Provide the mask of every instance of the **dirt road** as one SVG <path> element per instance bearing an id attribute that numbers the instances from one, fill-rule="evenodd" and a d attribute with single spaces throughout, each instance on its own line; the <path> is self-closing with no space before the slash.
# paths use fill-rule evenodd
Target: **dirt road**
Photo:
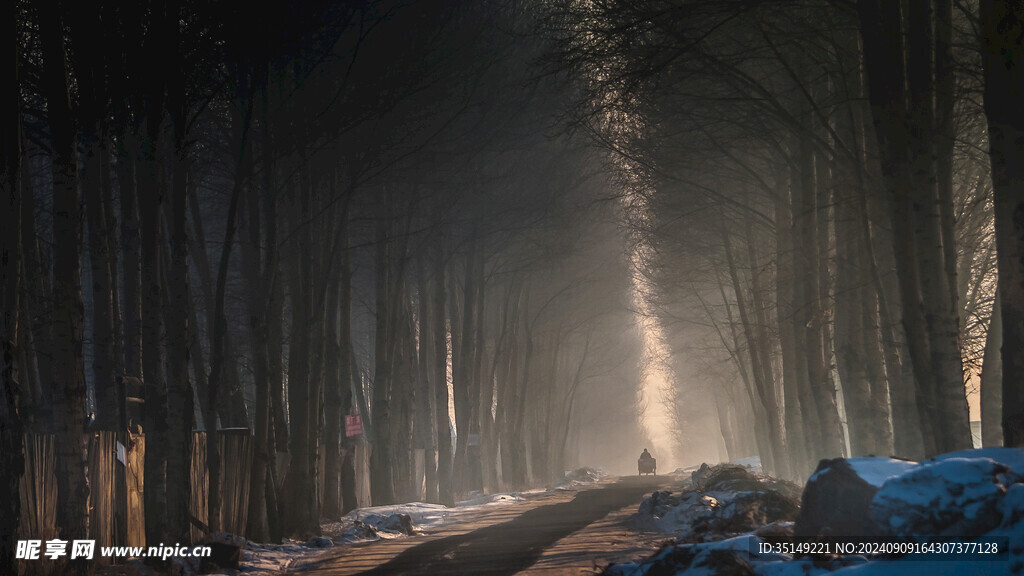
<path id="1" fill-rule="evenodd" d="M 537 506 L 506 520 L 476 528 L 472 526 L 458 527 L 422 538 L 406 539 L 403 546 L 396 544 L 389 550 L 381 545 L 353 547 L 339 554 L 322 557 L 302 567 L 298 574 L 321 574 L 327 576 L 456 575 L 478 575 L 499 576 L 521 574 L 552 576 L 592 574 L 595 566 L 640 555 L 656 547 L 663 536 L 635 533 L 631 520 L 636 507 L 645 494 L 665 483 L 666 478 L 632 477 L 577 493 L 570 499 Z"/>

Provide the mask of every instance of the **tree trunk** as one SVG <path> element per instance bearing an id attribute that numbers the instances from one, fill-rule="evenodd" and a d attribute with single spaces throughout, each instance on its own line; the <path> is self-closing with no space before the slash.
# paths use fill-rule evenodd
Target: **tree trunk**
<path id="1" fill-rule="evenodd" d="M 87 474 L 87 395 L 84 371 L 83 342 L 83 310 L 80 254 L 82 235 L 75 129 L 71 108 L 63 26 L 59 4 L 41 3 L 38 8 L 44 67 L 42 85 L 47 102 L 48 122 L 51 137 L 54 250 L 54 359 L 55 373 L 54 417 L 57 490 L 57 522 L 64 540 L 83 539 L 89 537 L 89 486 Z M 76 572 L 84 573 L 86 568 L 84 561 L 73 563 Z M 7 348 L 5 355 L 13 356 L 13 351 Z"/>
<path id="2" fill-rule="evenodd" d="M 341 351 L 339 337 L 340 281 L 332 274 L 329 283 L 326 309 L 325 336 L 324 403 L 324 443 L 325 457 L 323 517 L 333 519 L 341 517 L 341 454 L 342 412 L 342 382 L 348 381 L 341 369 Z M 346 222 L 341 222 L 340 226 L 344 227 Z"/>
<path id="3" fill-rule="evenodd" d="M 117 171 L 121 220 L 121 247 L 123 255 L 124 341 L 124 375 L 142 379 L 141 282 L 141 231 L 138 212 L 135 159 L 130 155 L 127 140 L 132 140 L 132 136 L 124 132 L 119 140 Z"/>
<path id="4" fill-rule="evenodd" d="M 789 180 L 781 169 L 776 171 L 775 218 L 777 263 L 776 278 L 776 309 L 783 374 L 784 418 L 791 470 L 793 478 L 802 477 L 811 472 L 807 459 L 807 446 L 801 413 L 800 386 L 799 381 L 806 371 L 800 368 L 798 356 L 801 352 L 797 347 L 796 332 L 797 327 L 794 321 L 794 269 L 793 254 L 794 250 L 792 216 L 789 195 Z"/>
<path id="5" fill-rule="evenodd" d="M 52 362 L 40 362 L 39 353 L 40 349 L 49 349 L 48 327 L 37 320 L 41 315 L 45 315 L 49 300 L 46 284 L 40 264 L 39 237 L 36 230 L 34 196 L 23 192 L 33 190 L 27 169 L 19 166 L 20 170 L 17 180 L 22 191 L 20 199 L 21 207 L 21 270 L 20 309 L 18 328 L 18 342 L 19 354 L 24 357 L 25 363 L 19 366 L 19 381 L 21 392 L 18 404 L 23 430 L 30 432 L 45 429 L 52 419 L 49 414 L 49 408 L 52 404 L 53 383 L 50 368 Z M 22 150 L 23 157 L 27 154 Z"/>
<path id="6" fill-rule="evenodd" d="M 293 265 L 290 294 L 292 313 L 292 327 L 303 327 L 293 330 L 289 348 L 288 401 L 291 420 L 291 458 L 285 482 L 284 528 L 286 533 L 303 538 L 319 534 L 319 518 L 313 518 L 317 511 L 317 494 L 313 472 L 316 452 L 315 439 L 310 435 L 311 427 L 318 422 L 319 412 L 311 412 L 318 406 L 317 363 L 322 357 L 322 350 L 318 351 L 317 346 L 322 347 L 322 311 L 315 310 L 316 294 L 315 277 L 312 249 L 312 182 L 308 166 L 301 168 L 297 207 L 293 210 L 292 233 L 296 240 L 295 251 L 292 257 Z"/>
<path id="7" fill-rule="evenodd" d="M 453 367 L 452 376 L 456 426 L 456 449 L 454 463 L 455 492 L 461 494 L 467 492 L 469 488 L 468 441 L 471 430 L 471 418 L 473 410 L 471 389 L 473 385 L 472 378 L 472 368 L 474 364 L 474 345 L 476 341 L 474 336 L 476 308 L 474 302 L 476 289 L 475 285 L 476 277 L 474 251 L 471 244 L 465 256 L 463 284 L 461 307 L 457 301 L 457 291 L 452 290 L 452 309 L 461 311 L 461 328 L 458 346 L 453 355 Z"/>
<path id="8" fill-rule="evenodd" d="M 16 15 L 18 11 L 15 3 L 7 3 L 0 11 L 0 18 L 7 23 L 8 34 L 2 76 L 8 79 L 8 88 L 2 90 L 3 98 L 0 109 L 7 110 L 0 125 L 0 163 L 0 278 L 0 488 L 6 496 L 0 507 L 0 573 L 17 574 L 15 554 L 20 518 L 20 478 L 24 469 L 23 429 L 19 406 L 18 349 L 19 313 L 25 306 L 20 300 L 22 261 L 22 195 L 21 169 L 22 163 L 20 85 L 18 66 L 19 50 Z M 20 318 L 21 322 L 28 324 L 29 318 Z"/>
<path id="9" fill-rule="evenodd" d="M 190 168 L 186 140 L 186 107 L 183 90 L 184 80 L 180 76 L 170 83 L 169 97 L 174 134 L 173 176 L 169 208 L 171 256 L 167 272 L 168 284 L 167 290 L 170 315 L 166 318 L 169 440 L 167 444 L 167 514 L 168 536 L 176 541 L 188 542 L 191 524 L 190 520 L 191 480 L 190 468 L 194 412 L 194 393 L 189 377 L 189 318 L 190 294 L 188 270 L 187 206 Z M 177 9 L 170 11 L 171 36 L 175 36 L 178 28 Z M 172 45 L 179 45 L 176 38 Z"/>
<path id="10" fill-rule="evenodd" d="M 437 435 L 435 399 L 433 378 L 436 374 L 431 365 L 434 357 L 434 348 L 437 344 L 433 340 L 433 320 L 431 312 L 427 273 L 424 261 L 427 257 L 425 255 L 417 261 L 416 275 L 418 298 L 418 355 L 417 394 L 421 401 L 417 403 L 417 444 L 424 449 L 425 477 L 425 501 L 438 503 L 437 462 Z"/>
<path id="11" fill-rule="evenodd" d="M 91 277 L 93 344 L 93 385 L 96 401 L 96 417 L 94 428 L 102 430 L 117 430 L 120 421 L 115 383 L 117 367 L 113 320 L 116 303 L 113 298 L 113 281 L 111 271 L 111 260 L 107 236 L 109 232 L 104 199 L 105 191 L 109 184 L 107 148 L 102 135 L 93 130 L 85 138 L 85 157 L 83 161 L 82 188 L 84 193 L 88 228 L 88 241 Z"/>
<path id="12" fill-rule="evenodd" d="M 1002 312 L 998 291 L 994 301 L 984 350 L 983 365 L 980 381 L 980 392 L 982 432 L 982 446 L 987 447 L 997 447 L 1003 445 L 1002 413 L 1002 349 L 1003 343 Z"/>
<path id="13" fill-rule="evenodd" d="M 989 134 L 999 275 L 998 286 L 1002 326 L 1002 403 L 1003 443 L 1009 447 L 1024 447 L 1024 354 L 1019 353 L 1024 347 L 1024 152 L 1019 144 L 1024 138 L 1024 112 L 1017 97 L 1024 88 L 1024 42 L 1024 18 L 1014 4 L 982 0 L 980 7 L 982 30 L 982 55 L 984 67 L 984 95 Z"/>
<path id="14" fill-rule="evenodd" d="M 772 364 L 771 342 L 768 333 L 768 325 L 763 284 L 761 280 L 762 268 L 758 258 L 758 252 L 752 228 L 748 226 L 746 239 L 748 258 L 751 270 L 751 302 L 755 324 L 755 335 L 761 361 L 762 379 L 769 425 L 771 429 L 774 472 L 779 477 L 787 478 L 792 476 L 783 418 L 778 404 L 775 380 Z"/>
<path id="15" fill-rule="evenodd" d="M 763 421 L 761 425 L 763 432 L 758 436 L 764 436 L 765 443 L 760 446 L 762 464 L 769 473 L 774 474 L 777 466 L 775 449 L 782 447 L 781 431 L 778 426 L 779 422 L 774 392 L 764 380 L 765 371 L 762 365 L 762 350 L 756 338 L 745 297 L 743 288 L 734 259 L 729 236 L 723 229 L 722 236 L 729 274 L 740 319 L 740 324 L 747 347 L 748 358 L 750 365 L 750 376 L 753 383 L 752 403 L 756 412 L 760 411 Z"/>
<path id="16" fill-rule="evenodd" d="M 192 245 L 191 257 L 198 273 L 198 283 L 205 305 L 207 336 L 211 353 L 211 373 L 208 378 L 212 378 L 212 366 L 215 354 L 213 342 L 216 323 L 216 280 L 212 275 L 209 259 L 206 250 L 207 245 L 200 204 L 195 188 L 190 186 L 190 205 L 192 218 L 193 236 L 189 238 Z M 249 423 L 238 377 L 237 368 L 237 360 L 230 331 L 224 332 L 223 358 L 218 359 L 221 371 L 217 379 L 222 389 L 217 393 L 227 400 L 214 408 L 214 413 L 218 416 L 223 427 L 246 427 Z M 205 404 L 208 398 L 205 396 L 200 398 L 200 405 L 204 414 L 210 409 Z M 238 170 L 245 170 L 240 165 Z M 248 176 L 237 176 L 242 179 Z"/>
<path id="17" fill-rule="evenodd" d="M 926 455 L 968 447 L 970 442 L 959 341 L 958 316 L 947 267 L 946 256 L 952 249 L 952 238 L 943 238 L 942 225 L 943 201 L 937 189 L 933 59 L 935 49 L 930 3 L 921 0 L 910 3 L 905 25 L 899 3 L 886 0 L 860 0 L 859 9 L 866 70 L 869 80 L 869 97 L 879 143 L 882 170 L 893 208 L 893 221 L 902 224 L 896 228 L 894 249 L 902 303 L 903 320 L 918 389 L 918 403 Z"/>
<path id="18" fill-rule="evenodd" d="M 395 489 L 392 469 L 393 459 L 391 448 L 391 416 L 390 395 L 392 361 L 388 356 L 393 336 L 390 332 L 391 322 L 390 314 L 397 312 L 389 308 L 389 295 L 391 264 L 391 245 L 386 222 L 383 218 L 377 223 L 376 240 L 376 321 L 374 356 L 375 367 L 374 372 L 372 410 L 373 450 L 371 456 L 371 491 L 374 505 L 392 504 L 395 500 Z"/>
<path id="19" fill-rule="evenodd" d="M 267 319 L 269 284 L 275 280 L 267 271 L 274 268 L 263 267 L 261 230 L 268 227 L 267 220 L 274 215 L 261 214 L 261 196 L 256 186 L 250 186 L 246 195 L 247 215 L 246 219 L 247 241 L 241 244 L 243 260 L 243 273 L 249 289 L 247 295 L 248 326 L 256 402 L 254 416 L 254 444 L 249 496 L 246 536 L 255 541 L 265 541 L 269 539 L 269 533 L 266 492 L 267 488 L 268 466 L 273 465 L 273 455 L 268 444 L 270 419 L 269 399 L 269 354 L 267 338 Z M 264 177 L 262 195 L 272 194 L 273 179 L 270 160 L 265 156 L 268 152 L 264 149 L 262 172 Z M 274 250 L 268 245 L 267 251 Z"/>
<path id="20" fill-rule="evenodd" d="M 439 236 L 433 251 L 434 277 L 432 294 L 433 346 L 432 378 L 435 392 L 435 402 L 438 460 L 438 498 L 440 503 L 449 506 L 454 506 L 454 496 L 452 483 L 453 459 L 451 440 L 451 423 L 449 414 L 448 365 L 448 331 L 446 327 L 445 288 L 444 239 Z"/>
<path id="21" fill-rule="evenodd" d="M 871 418 L 872 398 L 872 388 L 884 383 L 870 380 L 867 373 L 866 330 L 861 298 L 862 271 L 858 268 L 860 244 L 857 232 L 856 212 L 851 207 L 849 198 L 839 198 L 840 205 L 836 209 L 837 281 L 835 312 L 836 359 L 843 391 L 852 456 L 878 455 L 874 431 L 876 424 Z"/>
<path id="22" fill-rule="evenodd" d="M 349 233 L 347 225 L 341 237 L 341 249 L 339 277 L 339 365 L 341 396 L 341 415 L 354 414 L 353 404 L 354 364 L 352 356 L 352 285 L 351 252 L 349 244 Z M 343 458 L 340 468 L 341 480 L 341 513 L 345 514 L 357 508 L 355 484 L 356 480 L 354 464 L 355 438 L 349 438 L 346 433 L 342 441 Z"/>

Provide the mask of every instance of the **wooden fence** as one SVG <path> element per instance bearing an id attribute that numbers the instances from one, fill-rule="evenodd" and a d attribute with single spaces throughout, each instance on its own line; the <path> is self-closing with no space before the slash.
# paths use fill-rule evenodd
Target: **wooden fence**
<path id="1" fill-rule="evenodd" d="M 88 472 L 90 487 L 90 516 L 91 536 L 99 546 L 145 546 L 144 475 L 145 437 L 124 432 L 99 431 L 90 434 L 88 449 Z M 19 538 L 48 540 L 58 537 L 54 438 L 52 434 L 26 434 L 23 439 L 25 451 L 25 471 L 20 481 L 21 515 Z M 247 429 L 229 429 L 218 434 L 222 465 L 220 482 L 222 489 L 221 530 L 244 536 L 246 529 L 253 443 Z M 206 463 L 206 432 L 198 432 L 193 434 L 190 478 L 192 483 L 191 513 L 198 522 L 207 526 L 208 474 Z M 203 536 L 203 531 L 194 525 L 191 534 L 195 541 Z"/>
<path id="2" fill-rule="evenodd" d="M 247 429 L 226 429 L 218 432 L 218 442 L 221 459 L 220 481 L 221 499 L 220 530 L 234 534 L 245 535 L 248 513 L 248 506 L 253 450 L 252 438 Z M 198 432 L 193 435 L 191 468 L 190 475 L 192 483 L 192 498 L 190 508 L 192 516 L 203 525 L 209 526 L 208 505 L 209 481 L 206 456 L 207 445 L 205 432 Z M 202 537 L 204 531 L 194 523 L 191 530 L 191 535 L 194 541 Z"/>

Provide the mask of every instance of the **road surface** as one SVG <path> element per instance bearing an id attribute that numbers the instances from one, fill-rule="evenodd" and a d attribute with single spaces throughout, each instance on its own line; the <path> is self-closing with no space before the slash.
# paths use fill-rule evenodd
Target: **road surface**
<path id="1" fill-rule="evenodd" d="M 467 523 L 426 536 L 347 547 L 304 564 L 295 574 L 318 574 L 327 576 L 468 575 L 503 576 L 517 574 L 536 576 L 559 576 L 593 574 L 596 567 L 644 556 L 657 547 L 664 535 L 636 533 L 632 518 L 642 497 L 668 481 L 663 477 L 630 477 L 574 493 L 554 493 L 522 507 L 510 506 Z"/>

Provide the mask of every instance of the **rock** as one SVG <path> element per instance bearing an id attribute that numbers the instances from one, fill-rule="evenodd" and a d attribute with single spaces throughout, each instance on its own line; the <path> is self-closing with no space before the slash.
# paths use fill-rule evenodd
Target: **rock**
<path id="1" fill-rule="evenodd" d="M 369 525 L 362 521 L 357 521 L 343 533 L 340 538 L 351 542 L 369 540 L 377 540 L 380 538 L 374 527 Z"/>
<path id="2" fill-rule="evenodd" d="M 704 481 L 712 474 L 711 467 L 706 463 L 702 463 L 699 469 L 691 473 L 691 484 L 694 489 L 702 489 L 704 485 Z"/>
<path id="3" fill-rule="evenodd" d="M 324 537 L 320 536 L 316 536 L 309 539 L 307 543 L 309 546 L 317 548 L 329 548 L 334 545 L 333 541 L 329 538 Z"/>
<path id="4" fill-rule="evenodd" d="M 1013 528 L 1024 523 L 1024 484 L 1017 483 L 1008 488 L 1002 503 L 1003 528 Z"/>
<path id="5" fill-rule="evenodd" d="M 246 545 L 246 540 L 239 536 L 222 532 L 215 532 L 208 535 L 201 540 L 200 545 L 210 546 L 210 556 L 201 558 L 200 571 L 206 573 L 216 570 L 237 570 L 241 559 L 241 551 Z"/>
<path id="6" fill-rule="evenodd" d="M 663 515 L 665 511 L 679 503 L 679 496 L 673 496 L 671 491 L 655 491 L 648 497 L 644 498 L 639 507 L 638 511 L 640 515 L 652 516 L 659 517 Z"/>
<path id="7" fill-rule="evenodd" d="M 766 524 L 783 521 L 794 521 L 799 511 L 799 503 L 795 498 L 789 497 L 773 490 L 760 490 L 740 493 L 717 507 L 709 514 L 699 518 L 693 523 L 693 533 L 708 539 L 717 539 L 724 535 L 729 536 L 756 530 Z"/>
<path id="8" fill-rule="evenodd" d="M 766 541 L 774 544 L 779 543 L 789 543 L 793 542 L 793 522 L 781 521 L 777 521 L 763 526 L 759 528 L 754 532 L 756 536 Z"/>
<path id="9" fill-rule="evenodd" d="M 873 497 L 872 517 L 884 535 L 911 537 L 922 541 L 935 536 L 972 539 L 998 527 L 1003 519 L 1003 500 L 1010 485 L 1021 480 L 1008 466 L 986 458 L 949 458 L 938 461 L 925 462 L 905 474 L 887 481 Z"/>
<path id="10" fill-rule="evenodd" d="M 600 479 L 601 473 L 598 471 L 590 467 L 581 467 L 565 474 L 564 481 L 569 482 L 594 482 Z"/>
<path id="11" fill-rule="evenodd" d="M 706 492 L 721 491 L 736 491 L 755 490 L 761 487 L 758 478 L 750 471 L 744 467 L 728 465 L 721 465 L 713 468 L 710 473 L 702 482 L 701 490 Z"/>
<path id="12" fill-rule="evenodd" d="M 762 554 L 758 552 L 759 541 L 755 536 L 744 535 L 723 541 L 695 544 L 669 545 L 653 557 L 638 564 L 623 564 L 611 567 L 603 573 L 608 576 L 628 576 L 636 574 L 644 574 L 648 576 L 669 576 L 679 574 L 692 574 L 726 576 L 752 576 L 756 574 L 753 563 L 762 566 L 767 562 L 789 560 L 786 556 L 770 553 Z"/>
<path id="13" fill-rule="evenodd" d="M 657 491 L 642 501 L 639 508 L 638 523 L 642 529 L 654 531 L 676 532 L 684 536 L 690 532 L 694 523 L 699 519 L 711 513 L 720 503 L 715 499 L 697 492 L 685 492 L 679 495 L 675 495 L 667 491 Z"/>
<path id="14" fill-rule="evenodd" d="M 871 505 L 878 488 L 860 477 L 849 463 L 843 458 L 820 461 L 815 472 L 809 479 L 803 491 L 800 511 L 795 520 L 794 536 L 799 539 L 811 539 L 822 536 L 869 537 L 878 535 L 879 531 L 871 515 Z"/>
<path id="15" fill-rule="evenodd" d="M 411 535 L 415 534 L 415 530 L 411 518 L 408 514 L 401 513 L 399 514 L 391 514 L 378 526 L 382 529 L 407 535 Z"/>

